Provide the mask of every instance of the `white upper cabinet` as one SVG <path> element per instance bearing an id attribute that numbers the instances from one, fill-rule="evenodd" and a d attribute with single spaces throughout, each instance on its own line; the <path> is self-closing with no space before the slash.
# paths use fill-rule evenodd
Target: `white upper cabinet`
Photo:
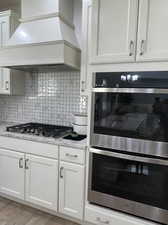
<path id="1" fill-rule="evenodd" d="M 132 62 L 135 60 L 136 38 L 137 31 L 138 5 L 138 0 L 112 0 L 108 1 L 104 0 L 93 0 L 92 19 L 92 42 L 91 40 L 92 49 L 91 58 L 90 63 L 97 63 Z"/>
<path id="2" fill-rule="evenodd" d="M 168 15 L 168 0 L 112 0 L 108 1 L 102 0 L 93 0 L 92 11 L 92 29 L 91 52 L 90 63 L 95 64 L 116 63 L 125 62 L 168 61 L 168 31 L 167 27 Z"/>
<path id="3" fill-rule="evenodd" d="M 6 45 L 8 40 L 10 36 L 10 17 L 6 15 L 1 14 L 0 19 L 0 46 L 1 48 L 5 46 Z M 0 94 L 10 94 L 10 89 L 9 84 L 10 86 L 10 71 L 11 70 L 7 69 L 0 68 Z"/>
<path id="4" fill-rule="evenodd" d="M 23 95 L 24 93 L 24 72 L 15 70 L 12 70 L 4 68 L 0 68 L 0 94 L 15 95 Z M 7 45 L 7 41 L 8 41 L 13 30 L 15 29 L 16 25 L 14 17 L 11 13 L 10 9 L 9 11 L 0 12 L 0 48 L 4 47 Z"/>
<path id="5" fill-rule="evenodd" d="M 11 93 L 10 88 L 10 83 L 11 85 L 10 78 L 11 78 L 10 73 L 11 72 L 10 69 L 6 69 L 0 68 L 0 94 L 9 94 Z"/>
<path id="6" fill-rule="evenodd" d="M 91 0 L 83 0 L 82 20 L 82 45 L 81 64 L 81 80 L 80 89 L 81 95 L 88 95 L 89 84 L 88 73 L 89 75 L 89 71 L 88 64 L 89 66 L 90 48 L 89 48 L 91 37 L 91 19 L 92 5 Z"/>
<path id="7" fill-rule="evenodd" d="M 168 21 L 168 1 L 166 0 L 140 0 L 139 15 L 139 28 L 138 33 L 137 54 L 137 61 L 164 61 L 168 60 L 168 31 L 167 27 Z"/>
<path id="8" fill-rule="evenodd" d="M 26 172 L 26 197 L 25 195 L 26 201 L 27 201 L 35 204 L 52 210 L 57 211 L 57 206 L 58 176 L 58 162 L 57 160 L 40 157 L 26 154 L 25 166 Z"/>
<path id="9" fill-rule="evenodd" d="M 5 46 L 9 38 L 10 34 L 10 27 L 9 20 L 9 16 L 3 16 L 5 17 L 0 17 L 0 47 L 1 47 Z"/>
<path id="10" fill-rule="evenodd" d="M 13 70 L 5 68 L 0 68 L 0 94 L 7 95 L 23 95 L 24 93 L 24 86 L 25 76 L 25 72 L 12 69 Z"/>

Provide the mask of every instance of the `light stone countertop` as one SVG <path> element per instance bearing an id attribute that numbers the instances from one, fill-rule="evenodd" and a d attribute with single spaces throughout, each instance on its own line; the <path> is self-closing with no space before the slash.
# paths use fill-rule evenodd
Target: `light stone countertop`
<path id="1" fill-rule="evenodd" d="M 7 126 L 13 126 L 17 124 L 15 123 L 0 122 L 0 136 L 14 138 L 31 141 L 50 144 L 56 145 L 69 147 L 82 149 L 85 150 L 87 149 L 87 139 L 81 140 L 83 141 L 78 141 L 66 140 L 62 138 L 50 138 L 37 136 L 26 134 L 22 134 L 10 132 L 7 132 L 6 129 Z"/>

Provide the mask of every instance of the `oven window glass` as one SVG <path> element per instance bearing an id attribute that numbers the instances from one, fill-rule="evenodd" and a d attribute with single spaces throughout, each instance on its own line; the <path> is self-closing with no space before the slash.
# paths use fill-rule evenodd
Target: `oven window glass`
<path id="1" fill-rule="evenodd" d="M 95 93 L 95 97 L 94 128 L 94 133 L 98 134 L 102 134 L 116 136 L 120 136 L 124 137 L 133 138 L 144 139 L 157 141 L 168 142 L 168 94 L 156 94 L 118 93 Z"/>
<path id="2" fill-rule="evenodd" d="M 108 194 L 113 196 L 122 198 L 154 206 L 160 208 L 168 210 L 168 193 L 167 189 L 168 185 L 168 167 L 164 166 L 150 164 L 111 157 L 103 156 L 104 155 L 93 154 L 92 169 L 92 180 L 91 187 L 92 191 Z"/>

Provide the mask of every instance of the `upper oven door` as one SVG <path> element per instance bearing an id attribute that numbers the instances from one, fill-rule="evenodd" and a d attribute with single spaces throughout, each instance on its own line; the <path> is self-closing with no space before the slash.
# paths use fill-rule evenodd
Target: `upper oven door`
<path id="1" fill-rule="evenodd" d="M 98 92 L 94 93 L 94 131 L 95 134 L 99 134 L 124 137 L 133 138 L 165 142 L 168 142 L 168 94 L 162 94 L 130 93 L 123 93 L 121 89 L 119 92 Z"/>
<path id="2" fill-rule="evenodd" d="M 163 88 L 163 82 L 161 79 L 160 84 L 157 83 L 158 88 L 150 88 L 152 87 L 143 88 L 137 84 L 132 85 L 132 87 L 123 87 L 124 85 L 118 82 L 118 88 L 102 87 L 97 87 L 93 88 L 92 120 L 91 145 L 99 147 L 111 148 L 120 150 L 133 151 L 145 154 L 161 156 L 168 156 L 168 89 Z M 104 84 L 108 85 L 109 80 L 105 79 Z M 130 86 L 130 82 L 126 82 L 125 86 Z M 98 85 L 100 80 L 96 80 Z M 111 85 L 114 85 L 111 80 Z M 167 81 L 163 79 L 165 83 Z M 137 79 L 141 78 L 136 77 Z"/>

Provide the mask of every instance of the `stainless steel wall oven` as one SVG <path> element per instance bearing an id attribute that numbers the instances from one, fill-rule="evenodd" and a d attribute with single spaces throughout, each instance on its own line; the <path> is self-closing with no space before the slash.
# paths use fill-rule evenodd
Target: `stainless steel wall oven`
<path id="1" fill-rule="evenodd" d="M 92 113 L 91 136 L 90 168 L 89 173 L 89 183 L 88 200 L 92 203 L 118 210 L 162 223 L 168 224 L 168 193 L 167 189 L 168 185 L 168 72 L 157 72 L 97 73 L 95 76 L 92 94 Z"/>

